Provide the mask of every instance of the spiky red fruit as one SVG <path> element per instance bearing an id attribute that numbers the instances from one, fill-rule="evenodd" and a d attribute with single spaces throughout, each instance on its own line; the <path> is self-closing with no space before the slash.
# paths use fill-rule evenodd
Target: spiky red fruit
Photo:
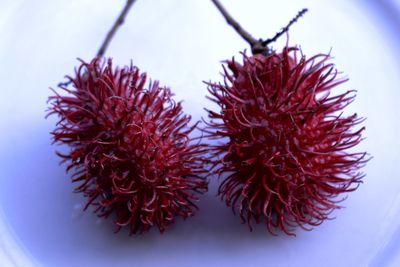
<path id="1" fill-rule="evenodd" d="M 249 57 L 244 54 L 243 65 L 233 60 L 226 62 L 230 72 L 224 68 L 224 84 L 209 83 L 209 90 L 212 100 L 219 105 L 220 111 L 209 111 L 210 122 L 207 131 L 211 138 L 223 138 L 224 142 L 213 147 L 215 156 L 224 155 L 215 161 L 217 173 L 227 176 L 219 188 L 219 193 L 229 207 L 239 210 L 242 220 L 250 225 L 252 220 L 265 222 L 268 229 L 272 234 L 277 228 L 292 235 L 296 225 L 305 228 L 318 225 L 328 218 L 329 213 L 338 207 L 339 195 L 356 189 L 363 175 L 358 170 L 365 162 L 365 153 L 345 152 L 360 142 L 363 128 L 354 131 L 353 127 L 362 121 L 356 114 L 345 117 L 340 113 L 356 96 L 350 91 L 330 97 L 330 90 L 346 80 L 337 79 L 337 72 L 332 64 L 327 62 L 329 55 L 317 55 L 307 60 L 303 55 L 299 60 L 296 56 L 298 49 L 285 47 L 281 53 L 273 52 L 269 56 L 259 55 Z"/>
<path id="2" fill-rule="evenodd" d="M 68 77 L 73 85 L 72 89 L 62 88 L 66 94 L 62 95 L 57 93 L 50 98 L 52 114 L 58 115 L 60 119 L 56 128 L 52 133 L 55 142 L 68 145 L 71 149 L 69 154 L 59 154 L 64 160 L 70 162 L 66 170 L 73 171 L 72 180 L 80 184 L 75 191 L 82 192 L 88 200 L 85 209 L 91 205 L 96 206 L 95 212 L 100 216 L 107 217 L 113 213 L 115 223 L 119 229 L 124 226 L 129 227 L 130 234 L 148 231 L 154 224 L 162 232 L 174 221 L 174 217 L 179 216 L 186 218 L 192 215 L 197 207 L 193 202 L 197 200 L 196 193 L 206 192 L 207 186 L 204 167 L 205 160 L 202 156 L 204 147 L 189 136 L 196 125 L 189 126 L 190 117 L 183 114 L 181 104 L 173 101 L 169 88 L 160 87 L 158 81 L 150 82 L 146 90 L 146 74 L 140 74 L 136 67 L 113 68 L 111 58 L 104 66 L 96 59 L 89 63 L 82 62 L 74 78 Z"/>

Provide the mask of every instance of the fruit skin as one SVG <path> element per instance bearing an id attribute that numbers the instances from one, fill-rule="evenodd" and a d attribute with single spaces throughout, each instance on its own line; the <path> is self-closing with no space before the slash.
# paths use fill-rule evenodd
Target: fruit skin
<path id="1" fill-rule="evenodd" d="M 355 96 L 353 90 L 331 96 L 331 91 L 347 80 L 338 78 L 333 64 L 328 62 L 331 56 L 320 54 L 307 60 L 296 47 L 285 47 L 280 53 L 273 51 L 268 55 L 247 56 L 243 53 L 243 64 L 238 63 L 234 59 L 226 61 L 227 68 L 223 66 L 224 83 L 207 83 L 211 100 L 218 105 L 219 111 L 207 110 L 210 120 L 205 130 L 209 138 L 220 141 L 212 147 L 215 172 L 225 178 L 219 188 L 219 194 L 226 204 L 239 212 L 243 222 L 247 222 L 250 228 L 253 221 L 257 223 L 264 222 L 271 233 L 275 235 L 275 230 L 282 230 L 285 234 L 293 235 L 296 226 L 306 229 L 321 224 L 334 209 L 341 208 L 338 204 L 342 199 L 343 193 L 355 191 L 364 175 L 358 170 L 367 162 L 366 153 L 346 152 L 361 141 L 364 127 L 353 129 L 364 120 L 355 114 L 348 116 L 342 115 L 343 109 L 353 101 Z"/>
<path id="2" fill-rule="evenodd" d="M 104 64 L 95 59 L 88 63 L 82 61 L 73 78 L 67 77 L 73 84 L 72 88 L 62 87 L 63 94 L 56 93 L 48 99 L 51 105 L 48 115 L 57 115 L 59 119 L 56 129 L 52 132 L 54 143 L 68 145 L 70 152 L 65 154 L 58 153 L 64 162 L 68 162 L 67 171 L 72 172 L 72 181 L 79 184 L 75 190 L 82 193 L 87 199 L 86 210 L 90 205 L 96 207 L 95 212 L 101 217 L 114 216 L 113 222 L 117 227 L 117 231 L 126 226 L 131 234 L 147 232 L 154 225 L 162 232 L 179 216 L 185 218 L 192 216 L 197 208 L 194 202 L 198 200 L 197 194 L 207 192 L 206 169 L 207 160 L 202 155 L 208 149 L 195 138 L 190 137 L 197 124 L 189 126 L 191 117 L 183 114 L 181 104 L 174 101 L 170 89 L 159 86 L 158 81 L 150 82 L 146 89 L 146 74 L 140 73 L 137 67 L 113 68 L 111 58 Z"/>

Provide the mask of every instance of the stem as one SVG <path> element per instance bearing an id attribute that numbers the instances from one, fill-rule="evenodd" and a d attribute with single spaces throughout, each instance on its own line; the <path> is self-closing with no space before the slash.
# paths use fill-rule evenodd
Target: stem
<path id="1" fill-rule="evenodd" d="M 106 37 L 97 53 L 96 57 L 101 59 L 104 55 L 107 48 L 118 29 L 123 24 L 126 17 L 130 9 L 136 0 L 127 0 L 127 1 L 124 7 L 119 16 L 108 33 L 107 33 Z M 65 87 L 69 86 L 72 82 L 70 81 L 66 81 L 68 82 L 60 82 L 57 87 Z"/>
<path id="2" fill-rule="evenodd" d="M 270 43 L 274 42 L 282 35 L 287 32 L 292 25 L 297 22 L 297 20 L 305 14 L 308 10 L 309 9 L 305 8 L 298 12 L 298 14 L 285 26 L 287 27 L 282 28 L 282 30 L 276 34 L 273 38 L 268 39 L 262 42 L 263 45 L 267 45 Z"/>
<path id="3" fill-rule="evenodd" d="M 241 27 L 241 26 L 228 12 L 222 5 L 219 1 L 220 0 L 211 0 L 226 20 L 228 24 L 232 26 L 241 37 L 249 43 L 249 45 L 253 47 L 258 41 L 249 33 Z"/>
<path id="4" fill-rule="evenodd" d="M 276 33 L 274 37 L 266 40 L 260 39 L 256 39 L 249 33 L 243 29 L 240 25 L 228 12 L 222 5 L 218 0 L 211 0 L 226 20 L 229 25 L 232 26 L 241 37 L 248 42 L 251 47 L 253 55 L 260 54 L 268 55 L 272 51 L 268 47 L 269 44 L 276 41 L 279 37 L 286 33 L 293 24 L 309 10 L 307 8 L 303 9 L 289 22 L 287 26 L 283 28 L 280 32 Z"/>
<path id="5" fill-rule="evenodd" d="M 135 0 L 127 0 L 125 6 L 121 12 L 119 16 L 108 33 L 100 48 L 97 53 L 97 57 L 99 58 L 103 57 L 107 48 L 118 29 L 123 24 L 126 17 L 129 11 L 133 4 L 134 4 Z"/>

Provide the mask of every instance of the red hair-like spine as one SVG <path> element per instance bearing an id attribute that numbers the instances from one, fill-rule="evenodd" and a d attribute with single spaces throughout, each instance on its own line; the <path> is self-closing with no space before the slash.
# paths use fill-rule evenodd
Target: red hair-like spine
<path id="1" fill-rule="evenodd" d="M 242 220 L 251 226 L 251 222 L 264 222 L 272 234 L 277 228 L 288 234 L 292 235 L 296 225 L 308 230 L 310 226 L 317 226 L 327 219 L 332 211 L 340 207 L 338 203 L 344 193 L 355 191 L 364 175 L 358 170 L 367 162 L 366 153 L 347 152 L 362 140 L 363 127 L 355 129 L 363 120 L 355 114 L 348 116 L 342 115 L 343 109 L 355 99 L 354 90 L 334 95 L 330 93 L 346 80 L 337 77 L 337 73 L 328 55 L 317 55 L 309 59 L 299 53 L 298 48 L 286 47 L 280 53 L 272 51 L 269 55 L 246 56 L 243 52 L 243 64 L 238 63 L 234 59 L 227 61 L 223 71 L 224 83 L 207 83 L 211 98 L 219 107 L 218 111 L 208 110 L 210 120 L 206 131 L 210 138 L 220 140 L 212 147 L 215 169 L 218 174 L 225 177 L 219 189 L 219 194 L 234 211 L 238 210 Z"/>
<path id="2" fill-rule="evenodd" d="M 87 199 L 86 208 L 93 205 L 97 214 L 102 217 L 113 216 L 117 230 L 126 225 L 131 234 L 145 232 L 155 225 L 162 233 L 178 216 L 185 218 L 193 215 L 197 207 L 194 202 L 198 200 L 198 194 L 207 191 L 206 172 L 204 167 L 207 161 L 202 155 L 208 149 L 191 135 L 197 124 L 189 125 L 191 118 L 183 113 L 181 104 L 174 101 L 170 89 L 159 86 L 158 81 L 150 82 L 146 89 L 146 75 L 133 66 L 120 68 L 113 68 L 111 58 L 103 65 L 97 58 L 88 63 L 82 61 L 73 78 L 69 77 L 73 88 L 63 87 L 63 94 L 56 92 L 49 100 L 51 104 L 49 115 L 56 114 L 59 118 L 56 129 L 52 133 L 55 142 L 68 145 L 70 152 L 64 154 L 58 153 L 68 165 L 67 170 L 72 173 L 72 181 L 78 184 L 76 191 L 81 192 Z"/>

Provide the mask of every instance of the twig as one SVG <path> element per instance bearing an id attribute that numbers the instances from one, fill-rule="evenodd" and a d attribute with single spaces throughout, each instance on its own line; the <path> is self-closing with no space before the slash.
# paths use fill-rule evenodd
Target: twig
<path id="1" fill-rule="evenodd" d="M 116 33 L 119 27 L 123 24 L 126 17 L 130 9 L 136 0 L 127 0 L 127 1 L 124 7 L 119 16 L 108 33 L 107 33 L 106 37 L 96 55 L 96 57 L 100 58 L 104 56 L 106 50 L 112 39 Z M 68 82 L 60 82 L 57 87 L 65 87 L 69 86 L 72 82 L 70 81 L 66 81 Z"/>
<path id="2" fill-rule="evenodd" d="M 228 24 L 232 26 L 241 37 L 248 42 L 251 47 L 253 54 L 264 54 L 268 55 L 270 53 L 270 49 L 268 48 L 268 44 L 274 42 L 282 35 L 287 32 L 292 25 L 309 10 L 307 9 L 303 9 L 289 22 L 287 26 L 283 28 L 280 32 L 276 33 L 274 37 L 266 40 L 254 38 L 251 34 L 244 30 L 240 25 L 228 12 L 222 5 L 218 0 L 211 0 L 226 20 Z"/>
<path id="3" fill-rule="evenodd" d="M 129 11 L 133 4 L 134 4 L 135 0 L 127 0 L 126 4 L 124 8 L 108 33 L 100 48 L 97 53 L 97 57 L 99 58 L 103 57 L 106 50 L 113 37 L 117 31 L 119 27 L 123 24 L 126 17 Z"/>
<path id="4" fill-rule="evenodd" d="M 276 34 L 273 38 L 270 38 L 262 42 L 262 44 L 266 46 L 267 45 L 271 43 L 276 41 L 280 36 L 287 32 L 292 25 L 297 22 L 297 20 L 301 17 L 306 13 L 309 11 L 307 10 L 309 9 L 305 8 L 298 12 L 298 13 L 288 24 L 286 27 L 282 28 L 282 30 Z"/>
<path id="5" fill-rule="evenodd" d="M 249 33 L 241 27 L 241 26 L 227 11 L 218 0 L 212 0 L 212 1 L 220 12 L 224 17 L 229 25 L 231 25 L 241 37 L 247 41 L 250 45 L 251 46 L 253 46 L 259 41 L 252 37 L 250 33 Z"/>

